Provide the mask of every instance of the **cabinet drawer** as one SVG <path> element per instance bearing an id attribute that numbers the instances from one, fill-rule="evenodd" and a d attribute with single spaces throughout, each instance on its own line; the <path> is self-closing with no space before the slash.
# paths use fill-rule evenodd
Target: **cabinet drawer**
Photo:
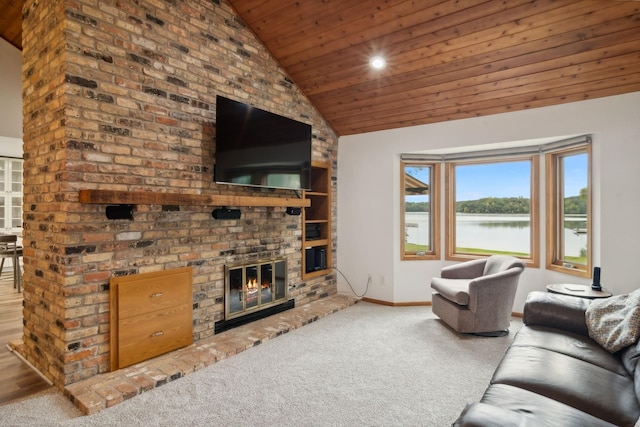
<path id="1" fill-rule="evenodd" d="M 183 304 L 167 310 L 162 310 L 131 317 L 119 319 L 119 367 L 122 368 L 184 346 L 191 344 L 193 340 L 192 333 L 192 304 Z"/>
<path id="2" fill-rule="evenodd" d="M 125 276 L 118 287 L 119 318 L 125 318 L 166 309 L 179 305 L 192 303 L 192 299 L 191 288 L 179 285 L 182 276 L 188 275 L 188 282 L 190 285 L 190 271 L 176 271 L 168 274 L 164 272 L 160 275 L 151 274 L 141 278 L 139 277 L 133 282 L 127 283 L 124 279 L 132 276 Z"/>

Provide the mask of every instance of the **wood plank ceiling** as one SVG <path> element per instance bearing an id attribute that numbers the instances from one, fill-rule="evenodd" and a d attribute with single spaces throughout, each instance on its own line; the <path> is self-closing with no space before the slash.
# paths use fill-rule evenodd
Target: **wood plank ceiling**
<path id="1" fill-rule="evenodd" d="M 522 0 L 495 1 L 477 0 L 389 0 L 385 1 L 355 0 L 292 1 L 282 0 L 229 0 L 240 15 L 263 42 L 296 83 L 340 135 L 345 135 L 519 110 L 624 93 L 640 90 L 640 3 L 616 1 Z M 375 72 L 368 68 L 368 60 L 374 54 L 385 55 L 388 65 L 383 71 Z"/>
<path id="2" fill-rule="evenodd" d="M 640 90 L 640 2 L 605 0 L 385 0 L 329 0 L 307 1 L 271 0 L 228 0 L 231 4 L 339 135 L 345 135 L 501 113 L 626 93 Z M 0 32 L 3 37 L 20 48 L 20 35 L 16 35 L 15 22 L 20 20 L 22 0 L 0 0 Z M 387 67 L 374 72 L 367 63 L 374 54 L 386 56 Z"/>
<path id="3" fill-rule="evenodd" d="M 21 26 L 22 22 L 22 12 L 23 0 L 0 0 L 0 36 L 14 46 L 21 50 L 22 48 L 22 30 Z"/>

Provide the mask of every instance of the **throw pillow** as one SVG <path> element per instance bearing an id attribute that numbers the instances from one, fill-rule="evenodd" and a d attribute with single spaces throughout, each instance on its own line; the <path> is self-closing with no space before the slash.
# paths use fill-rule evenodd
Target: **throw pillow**
<path id="1" fill-rule="evenodd" d="M 605 299 L 594 300 L 587 309 L 585 313 L 587 327 L 589 336 L 610 352 L 614 353 L 635 343 L 640 336 L 640 289 L 628 294 L 615 296 Z"/>

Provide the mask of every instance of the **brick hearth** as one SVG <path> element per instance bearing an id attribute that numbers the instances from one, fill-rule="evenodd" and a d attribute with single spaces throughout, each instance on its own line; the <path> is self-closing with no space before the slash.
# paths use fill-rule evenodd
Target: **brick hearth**
<path id="1" fill-rule="evenodd" d="M 324 317 L 355 304 L 357 299 L 343 295 L 334 295 L 329 297 L 306 304 L 276 315 L 250 323 L 199 341 L 190 346 L 120 370 L 99 375 L 77 382 L 66 387 L 63 391 L 81 411 L 87 415 L 93 414 L 145 392 L 192 373 L 205 367 Z"/>

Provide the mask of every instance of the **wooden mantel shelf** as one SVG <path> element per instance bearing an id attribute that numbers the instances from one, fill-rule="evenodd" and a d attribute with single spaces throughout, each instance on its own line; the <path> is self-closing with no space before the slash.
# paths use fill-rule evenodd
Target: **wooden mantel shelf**
<path id="1" fill-rule="evenodd" d="M 250 206 L 273 207 L 310 207 L 310 200 L 302 198 L 294 198 L 224 195 L 206 195 L 175 193 L 164 193 L 141 191 L 122 191 L 106 190 L 87 189 L 79 191 L 79 203 L 96 204 L 129 204 L 133 205 L 144 204 L 195 206 L 226 206 L 233 207 Z"/>

